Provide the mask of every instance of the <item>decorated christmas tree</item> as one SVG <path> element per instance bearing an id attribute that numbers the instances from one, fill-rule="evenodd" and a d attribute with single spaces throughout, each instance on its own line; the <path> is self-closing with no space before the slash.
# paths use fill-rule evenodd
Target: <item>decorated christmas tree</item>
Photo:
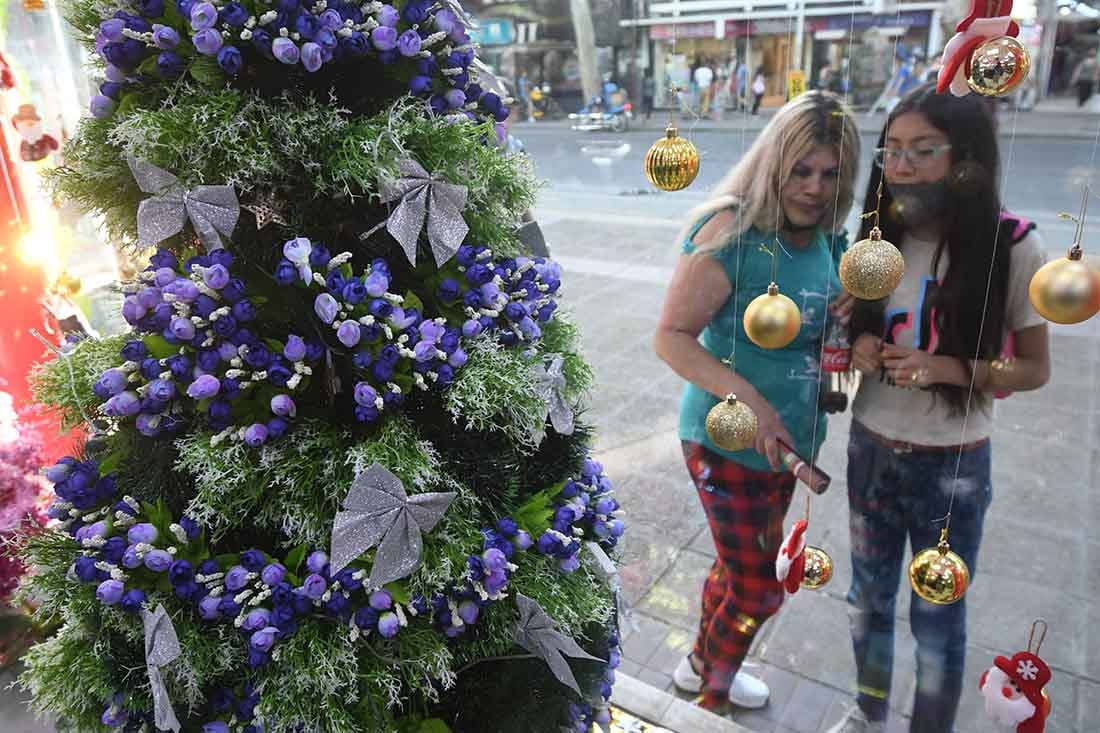
<path id="1" fill-rule="evenodd" d="M 22 682 L 36 706 L 79 731 L 138 730 L 353 733 L 371 731 L 583 731 L 603 719 L 618 658 L 612 552 L 623 529 L 609 479 L 587 453 L 592 430 L 579 417 L 593 374 L 579 353 L 577 329 L 558 311 L 559 267 L 525 251 L 517 231 L 537 189 L 527 162 L 503 151 L 504 90 L 476 57 L 467 17 L 456 1 L 245 0 L 215 4 L 190 0 L 73 0 L 67 17 L 100 62 L 106 80 L 52 180 L 56 194 L 100 215 L 115 244 L 146 253 L 148 265 L 125 289 L 123 315 L 133 330 L 121 337 L 81 342 L 35 373 L 37 397 L 92 435 L 78 455 L 64 458 L 46 473 L 56 492 L 52 528 L 23 542 L 35 572 L 21 590 L 39 604 L 39 620 L 60 630 L 28 653 Z"/>

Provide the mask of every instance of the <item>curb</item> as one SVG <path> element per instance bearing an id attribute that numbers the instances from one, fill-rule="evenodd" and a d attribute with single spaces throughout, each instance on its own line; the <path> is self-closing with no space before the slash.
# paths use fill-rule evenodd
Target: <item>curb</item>
<path id="1" fill-rule="evenodd" d="M 628 675 L 617 673 L 611 703 L 672 733 L 755 733 L 727 718 L 710 712 Z"/>

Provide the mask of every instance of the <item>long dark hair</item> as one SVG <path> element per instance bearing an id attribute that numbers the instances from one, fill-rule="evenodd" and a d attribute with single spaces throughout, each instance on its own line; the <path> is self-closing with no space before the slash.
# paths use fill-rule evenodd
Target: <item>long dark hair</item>
<path id="1" fill-rule="evenodd" d="M 936 353 L 960 358 L 969 370 L 969 358 L 992 359 L 998 356 L 1002 346 L 1009 273 L 1011 243 L 1007 238 L 1000 237 L 999 157 L 995 125 L 986 104 L 975 94 L 959 97 L 949 94 L 937 94 L 933 85 L 920 86 L 901 100 L 891 113 L 877 145 L 883 148 L 890 123 L 901 115 L 917 112 L 948 137 L 952 166 L 948 178 L 941 241 L 933 261 L 933 272 L 937 272 L 942 255 L 947 254 L 948 266 L 934 302 L 939 340 Z M 881 337 L 885 326 L 885 300 L 872 302 L 857 301 L 852 320 L 852 340 L 865 331 Z M 883 188 L 880 226 L 884 238 L 903 250 L 908 226 L 898 214 L 888 187 Z M 968 388 L 940 384 L 932 388 L 957 413 L 967 409 Z M 882 168 L 874 162 L 863 211 L 875 211 Z M 868 237 L 874 221 L 864 218 L 860 239 Z M 986 397 L 980 392 L 974 398 L 984 406 Z M 986 282 L 989 280 L 989 298 L 986 306 Z"/>

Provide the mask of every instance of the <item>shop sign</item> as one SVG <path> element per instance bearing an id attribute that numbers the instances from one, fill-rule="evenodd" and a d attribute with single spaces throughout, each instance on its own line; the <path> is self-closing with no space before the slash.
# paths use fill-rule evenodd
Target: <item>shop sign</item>
<path id="1" fill-rule="evenodd" d="M 479 20 L 480 28 L 476 29 L 470 28 L 468 32 L 472 40 L 483 45 L 508 45 L 515 42 L 515 29 L 513 21 L 506 19 Z"/>
<path id="2" fill-rule="evenodd" d="M 648 37 L 652 40 L 693 39 L 712 39 L 716 37 L 716 25 L 712 22 L 694 22 L 690 23 L 650 25 Z"/>
<path id="3" fill-rule="evenodd" d="M 800 70 L 791 70 L 787 72 L 787 97 L 788 101 L 794 99 L 803 94 L 806 90 L 806 84 L 805 73 Z"/>
<path id="4" fill-rule="evenodd" d="M 818 30 L 850 30 L 863 31 L 873 27 L 892 28 L 899 28 L 925 27 L 930 24 L 931 16 L 930 11 L 917 11 L 907 13 L 882 15 L 862 14 L 843 16 L 831 16 L 815 19 L 813 23 L 807 22 L 807 29 Z"/>

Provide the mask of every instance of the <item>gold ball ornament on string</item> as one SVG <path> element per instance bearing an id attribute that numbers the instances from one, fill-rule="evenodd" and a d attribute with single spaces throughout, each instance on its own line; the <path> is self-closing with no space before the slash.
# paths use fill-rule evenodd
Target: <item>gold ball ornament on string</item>
<path id="1" fill-rule="evenodd" d="M 1046 263 L 1032 276 L 1028 291 L 1031 304 L 1040 315 L 1049 321 L 1061 324 L 1075 324 L 1085 321 L 1100 311 L 1100 270 L 1083 259 L 1081 248 L 1075 245 L 1065 257 Z"/>
<path id="2" fill-rule="evenodd" d="M 946 538 L 947 532 L 943 529 L 938 546 L 922 550 L 914 556 L 909 566 L 909 578 L 913 590 L 924 600 L 937 605 L 950 605 L 961 599 L 968 589 L 970 577 L 968 568 L 962 558 L 951 550 Z"/>
<path id="3" fill-rule="evenodd" d="M 830 581 L 833 575 L 833 563 L 831 557 L 822 549 L 807 545 L 804 549 L 804 576 L 801 584 L 802 588 L 814 590 L 822 588 Z"/>
<path id="4" fill-rule="evenodd" d="M 743 318 L 743 325 L 749 339 L 758 346 L 767 349 L 780 349 L 789 344 L 798 334 L 801 324 L 801 314 L 794 301 L 779 292 L 777 284 L 773 282 L 769 286 L 767 292 L 756 297 L 746 308 Z"/>
<path id="5" fill-rule="evenodd" d="M 723 450 L 734 452 L 748 449 L 754 445 L 758 424 L 757 416 L 748 405 L 740 401 L 731 393 L 723 400 L 710 409 L 706 417 L 705 426 L 707 434 L 713 443 Z"/>
<path id="6" fill-rule="evenodd" d="M 700 168 L 699 154 L 693 144 L 685 138 L 679 137 L 677 128 L 671 123 L 666 129 L 665 136 L 654 143 L 648 151 L 645 158 L 645 171 L 648 181 L 659 189 L 672 192 L 686 188 L 695 180 Z"/>
<path id="7" fill-rule="evenodd" d="M 839 267 L 839 277 L 845 290 L 861 300 L 877 300 L 887 297 L 900 284 L 905 268 L 904 259 L 899 250 L 891 243 L 882 238 L 880 229 L 876 226 L 872 228 L 867 239 L 861 240 L 847 250 L 842 256 Z"/>
<path id="8" fill-rule="evenodd" d="M 1000 36 L 989 40 L 977 47 L 971 55 L 967 83 L 969 88 L 974 92 L 987 97 L 1000 97 L 1011 93 L 1022 84 L 1027 77 L 1031 67 L 1030 55 L 1024 46 L 1017 39 L 1007 36 Z"/>

